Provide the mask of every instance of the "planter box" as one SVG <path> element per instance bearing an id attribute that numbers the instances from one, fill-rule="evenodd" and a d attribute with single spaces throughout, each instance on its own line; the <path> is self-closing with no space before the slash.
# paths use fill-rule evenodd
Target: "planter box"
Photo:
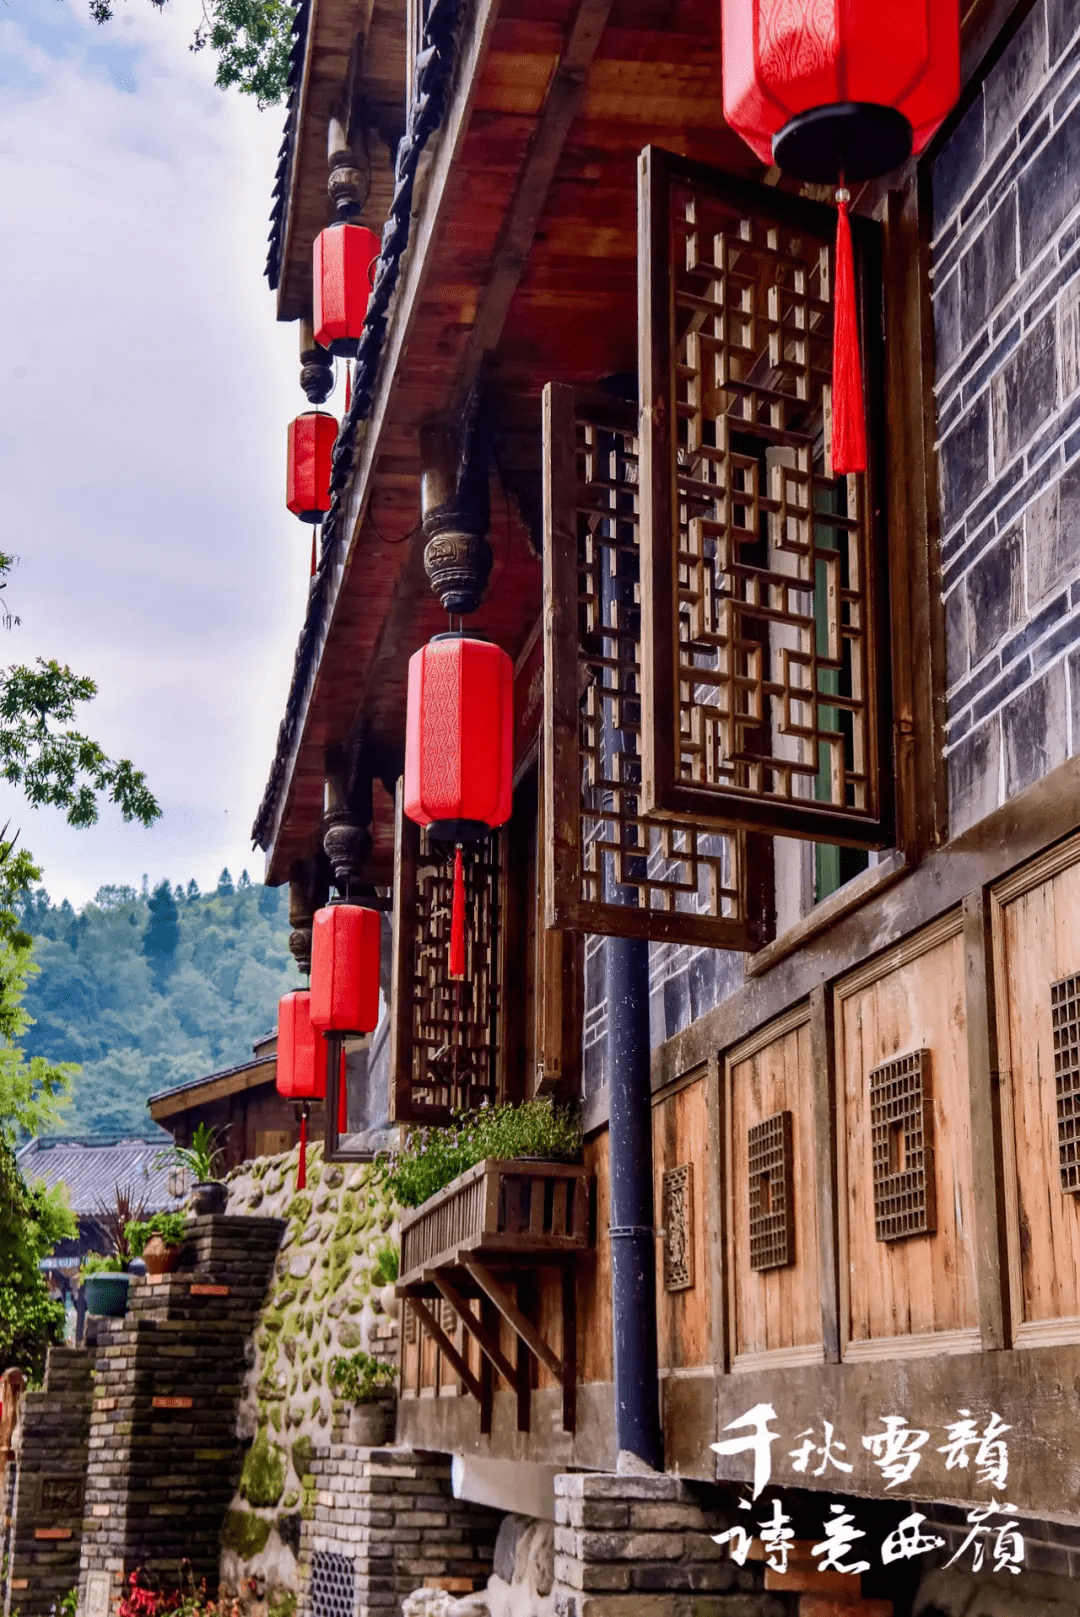
<path id="1" fill-rule="evenodd" d="M 486 1160 L 474 1166 L 419 1207 L 402 1215 L 399 1290 L 421 1281 L 424 1270 L 454 1265 L 461 1253 L 505 1262 L 520 1258 L 555 1260 L 587 1249 L 589 1172 L 585 1166 L 546 1162 Z"/>

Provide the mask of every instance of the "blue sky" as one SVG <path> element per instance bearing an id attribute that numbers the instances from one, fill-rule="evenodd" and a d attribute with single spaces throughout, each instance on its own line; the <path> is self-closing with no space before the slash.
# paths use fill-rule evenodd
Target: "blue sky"
<path id="1" fill-rule="evenodd" d="M 263 275 L 270 195 L 284 112 L 213 88 L 213 57 L 187 49 L 201 12 L 196 0 L 171 0 L 161 14 L 146 0 L 119 0 L 111 24 L 93 25 L 83 0 L 11 0 L 0 8 L 0 293 L 6 314 L 0 369 L 0 544 L 20 557 L 5 594 L 22 625 L 0 635 L 0 663 L 55 657 L 98 681 L 100 696 L 83 712 L 83 726 L 107 748 L 143 767 L 166 813 L 153 832 L 127 826 L 106 806 L 97 828 L 75 833 L 52 811 L 31 811 L 13 789 L 0 789 L 0 824 L 9 817 L 42 863 L 49 893 L 81 904 L 105 882 L 214 881 L 223 864 L 261 876 L 262 856 L 251 852 L 248 833 L 270 764 L 306 595 L 311 535 L 283 507 L 286 422 L 306 404 L 299 390 L 295 326 L 277 326 Z"/>

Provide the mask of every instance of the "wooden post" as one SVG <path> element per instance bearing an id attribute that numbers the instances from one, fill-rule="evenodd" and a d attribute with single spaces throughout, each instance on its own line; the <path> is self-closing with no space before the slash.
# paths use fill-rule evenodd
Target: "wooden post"
<path id="1" fill-rule="evenodd" d="M 989 902 L 986 889 L 980 889 L 966 896 L 963 906 L 965 991 L 969 1072 L 975 1260 L 980 1332 L 984 1352 L 1007 1348 L 1011 1340 L 1005 1210 L 997 1034 Z"/>
<path id="2" fill-rule="evenodd" d="M 811 1043 L 818 1227 L 820 1300 L 824 1357 L 827 1363 L 840 1362 L 841 1330 L 838 1281 L 839 1277 L 836 1138 L 833 1015 L 831 992 L 822 985 L 811 993 Z"/>

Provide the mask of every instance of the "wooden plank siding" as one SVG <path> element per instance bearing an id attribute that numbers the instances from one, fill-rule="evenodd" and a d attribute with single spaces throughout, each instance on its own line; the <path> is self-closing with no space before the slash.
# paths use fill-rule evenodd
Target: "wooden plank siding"
<path id="1" fill-rule="evenodd" d="M 710 1130 L 708 1084 L 704 1071 L 689 1083 L 653 1103 L 654 1204 L 658 1226 L 662 1217 L 662 1189 L 664 1173 L 688 1163 L 693 1165 L 692 1198 L 693 1286 L 672 1292 L 665 1290 L 662 1239 L 657 1241 L 658 1362 L 662 1371 L 677 1371 L 709 1364 L 712 1358 L 711 1291 L 720 1274 L 711 1257 L 716 1250 L 715 1211 L 711 1194 L 718 1172 Z"/>

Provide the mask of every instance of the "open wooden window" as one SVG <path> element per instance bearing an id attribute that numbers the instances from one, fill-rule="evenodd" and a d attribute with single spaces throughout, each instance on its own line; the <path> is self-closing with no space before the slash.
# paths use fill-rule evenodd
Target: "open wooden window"
<path id="1" fill-rule="evenodd" d="M 833 210 L 738 181 L 650 148 L 643 156 L 639 207 L 641 430 L 642 805 L 646 813 L 854 846 L 883 846 L 891 840 L 892 804 L 881 449 L 881 296 L 877 226 L 853 218 L 872 466 L 866 478 L 830 475 Z"/>
<path id="2" fill-rule="evenodd" d="M 544 552 L 545 634 L 544 792 L 546 917 L 549 927 L 747 951 L 768 940 L 770 848 L 755 837 L 754 857 L 748 858 L 746 836 L 693 826 L 668 814 L 645 817 L 642 811 L 641 605 L 637 410 L 630 404 L 551 383 L 544 394 L 545 516 Z"/>

